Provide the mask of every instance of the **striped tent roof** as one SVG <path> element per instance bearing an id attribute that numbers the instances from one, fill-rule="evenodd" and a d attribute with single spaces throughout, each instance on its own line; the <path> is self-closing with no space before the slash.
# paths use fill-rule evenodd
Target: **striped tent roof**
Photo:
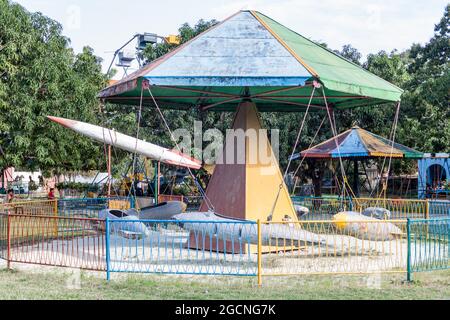
<path id="1" fill-rule="evenodd" d="M 365 130 L 357 126 L 355 126 L 350 129 L 313 147 L 293 156 L 293 159 L 302 157 L 311 158 L 338 158 L 381 157 L 389 157 L 418 159 L 423 157 L 423 153 L 395 142 Z"/>

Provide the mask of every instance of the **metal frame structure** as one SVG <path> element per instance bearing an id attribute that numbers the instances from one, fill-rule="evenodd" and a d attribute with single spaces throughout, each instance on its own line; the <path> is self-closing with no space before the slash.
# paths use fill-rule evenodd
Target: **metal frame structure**
<path id="1" fill-rule="evenodd" d="M 258 284 L 262 284 L 263 278 L 275 276 L 358 274 L 379 273 L 404 273 L 410 281 L 414 272 L 419 272 L 450 268 L 449 260 L 450 248 L 450 204 L 445 201 L 428 201 L 427 209 L 431 213 L 424 219 L 410 219 L 418 215 L 410 214 L 400 219 L 363 221 L 376 227 L 381 233 L 390 223 L 399 227 L 405 233 L 383 241 L 375 241 L 363 238 L 349 229 L 337 232 L 334 220 L 284 221 L 242 221 L 226 222 L 222 221 L 126 220 L 100 220 L 94 217 L 80 217 L 66 207 L 59 209 L 58 215 L 50 215 L 26 213 L 0 213 L 0 258 L 6 260 L 8 269 L 12 262 L 80 268 L 90 270 L 105 271 L 108 281 L 113 273 L 147 273 L 244 276 L 255 277 Z M 298 227 L 295 232 L 313 232 L 322 236 L 325 242 L 320 245 L 298 245 L 280 235 L 268 242 L 262 239 L 261 227 L 272 228 L 292 223 Z M 246 249 L 253 240 L 245 238 L 237 240 L 240 244 L 237 251 L 227 252 L 219 250 L 219 242 L 227 242 L 228 235 L 237 233 L 235 229 L 253 228 L 257 235 L 257 251 L 253 253 Z M 149 233 L 146 237 L 127 237 L 122 233 L 136 223 L 148 225 Z M 197 249 L 193 250 L 184 241 L 190 241 L 189 232 L 184 229 L 185 224 L 197 225 Z M 214 244 L 206 250 L 203 241 L 209 241 Z M 75 199 L 79 202 L 86 199 Z"/>

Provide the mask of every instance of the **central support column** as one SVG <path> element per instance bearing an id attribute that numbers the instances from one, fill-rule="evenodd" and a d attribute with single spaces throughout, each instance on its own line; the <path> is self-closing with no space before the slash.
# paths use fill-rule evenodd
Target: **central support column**
<path id="1" fill-rule="evenodd" d="M 222 153 L 217 156 L 215 168 L 207 188 L 206 193 L 216 212 L 224 216 L 255 221 L 259 219 L 263 221 L 297 221 L 297 216 L 275 156 L 265 130 L 262 130 L 261 122 L 255 104 L 251 102 L 241 102 L 238 107 L 233 122 L 233 130 L 227 133 Z M 230 241 L 217 241 L 206 236 L 203 246 L 206 250 L 212 245 L 212 249 L 229 252 L 244 252 L 248 250 L 256 253 L 258 246 L 252 245 L 241 249 L 235 240 L 233 249 Z M 190 244 L 200 243 L 192 233 Z M 208 211 L 205 201 L 201 204 L 200 211 Z M 264 246 L 262 251 L 268 251 Z"/>
<path id="2" fill-rule="evenodd" d="M 286 220 L 297 221 L 297 217 L 275 156 L 265 131 L 261 131 L 262 127 L 255 104 L 251 102 L 241 102 L 238 107 L 233 122 L 233 132 L 227 134 L 222 154 L 217 157 L 217 162 L 206 192 L 216 212 L 223 215 L 242 219 L 267 221 L 273 209 L 272 221 L 279 221 Z M 208 210 L 206 203 L 202 203 L 200 210 L 204 211 Z M 245 133 L 244 143 L 238 143 L 240 138 L 242 142 L 242 133 Z M 275 201 L 279 192 L 278 199 L 274 208 Z"/>

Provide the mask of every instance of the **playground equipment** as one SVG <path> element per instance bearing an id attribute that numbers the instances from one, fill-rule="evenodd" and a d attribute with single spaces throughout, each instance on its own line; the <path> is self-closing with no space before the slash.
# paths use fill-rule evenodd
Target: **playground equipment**
<path id="1" fill-rule="evenodd" d="M 237 228 L 230 228 L 228 224 L 233 223 L 238 224 L 244 222 L 250 223 L 251 221 L 237 219 L 233 219 L 216 214 L 212 212 L 192 212 L 175 215 L 173 218 L 182 222 L 182 227 L 194 233 L 207 233 L 211 238 L 222 240 L 218 245 L 220 251 L 224 251 L 223 243 L 231 244 L 229 243 L 237 244 L 244 239 L 250 244 L 261 245 L 265 246 L 278 240 L 287 242 L 296 247 L 308 245 L 321 245 L 325 244 L 325 240 L 319 235 L 287 224 L 269 225 L 262 225 L 260 232 L 255 228 L 250 228 L 251 224 L 245 224 Z M 228 252 L 233 249 L 227 248 Z"/>
<path id="2" fill-rule="evenodd" d="M 264 276 L 354 273 L 407 273 L 410 280 L 411 272 L 448 268 L 448 246 L 450 203 L 445 201 L 385 199 L 382 205 L 392 209 L 392 217 L 397 220 L 364 219 L 358 214 L 343 219 L 295 221 L 245 221 L 212 215 L 206 220 L 203 213 L 178 215 L 179 220 L 139 220 L 135 211 L 123 211 L 130 217 L 122 219 L 123 214 L 106 217 L 98 213 L 115 199 L 77 199 L 45 201 L 32 201 L 25 203 L 3 204 L 0 213 L 0 240 L 4 244 L 0 249 L 0 257 L 10 263 L 17 262 L 71 267 L 106 271 L 107 275 L 114 272 L 213 274 L 217 275 Z M 377 199 L 366 199 L 367 203 L 360 201 L 362 211 Z M 434 218 L 418 219 L 413 217 L 425 216 L 426 208 Z M 422 205 L 418 207 L 407 204 L 412 202 Z M 255 254 L 249 249 L 256 246 Z M 315 215 L 314 209 L 307 217 Z M 205 241 L 211 245 L 205 247 Z M 222 250 L 228 244 L 227 250 Z"/>
<path id="3" fill-rule="evenodd" d="M 197 160 L 190 157 L 179 152 L 167 149 L 136 138 L 119 133 L 114 130 L 109 129 L 86 123 L 79 121 L 56 117 L 46 116 L 51 120 L 64 126 L 78 133 L 91 138 L 99 142 L 114 146 L 127 151 L 141 154 L 149 158 L 169 164 L 198 169 L 201 167 L 201 163 Z"/>
<path id="4" fill-rule="evenodd" d="M 441 195 L 447 198 L 450 194 L 450 154 L 446 153 L 427 153 L 419 160 L 418 191 L 418 199 L 437 197 Z"/>
<path id="5" fill-rule="evenodd" d="M 134 214 L 107 216 L 112 210 L 105 212 L 105 219 L 53 217 L 39 216 L 38 221 L 71 222 L 57 231 L 60 238 L 43 241 L 31 235 L 25 244 L 10 235 L 24 234 L 23 230 L 11 229 L 10 215 L 0 214 L 0 232 L 8 247 L 0 252 L 9 261 L 89 267 L 86 261 L 93 261 L 89 268 L 105 270 L 108 278 L 111 272 L 173 273 L 258 276 L 275 275 L 387 272 L 408 272 L 413 261 L 418 265 L 431 255 L 421 255 L 434 240 L 428 235 L 428 222 L 405 220 L 412 214 L 426 215 L 429 204 L 425 201 L 420 212 L 401 212 L 403 221 L 373 219 L 356 213 L 345 213 L 335 216 L 334 220 L 298 221 L 296 209 L 292 203 L 284 183 L 291 159 L 284 174 L 280 170 L 267 136 L 263 135 L 254 140 L 245 138 L 242 150 L 231 144 L 234 136 L 228 136 L 222 154 L 225 160 L 230 153 L 245 155 L 241 163 L 232 162 L 217 163 L 206 193 L 202 192 L 203 200 L 202 209 L 210 209 L 214 212 L 182 213 L 174 216 L 175 220 L 143 220 Z M 175 144 L 174 137 L 160 108 L 187 109 L 193 107 L 205 111 L 236 111 L 232 128 L 248 132 L 261 129 L 258 111 L 290 111 L 305 112 L 292 153 L 296 151 L 309 110 L 324 112 L 324 120 L 328 117 L 339 150 L 334 114 L 336 110 L 397 101 L 396 123 L 402 90 L 377 77 L 257 12 L 241 11 L 138 71 L 104 89 L 99 95 L 104 102 L 139 105 L 138 130 L 142 106 L 155 107 Z M 439 239 L 440 250 L 432 253 L 431 261 L 445 260 L 448 267 L 448 222 L 438 229 L 446 232 Z M 353 211 L 376 206 L 372 202 L 401 206 L 397 202 L 369 198 L 365 203 L 359 202 Z M 343 197 L 330 201 L 329 211 L 335 213 L 352 200 Z M 258 157 L 253 161 L 250 150 L 264 151 L 270 161 L 266 162 Z M 139 228 L 150 224 L 155 227 L 151 237 L 143 236 L 148 231 Z M 421 236 L 425 242 L 413 248 L 409 240 Z M 104 233 L 89 227 L 94 223 L 100 225 Z M 40 223 L 38 227 L 45 228 L 53 224 Z M 59 259 L 68 255 L 78 259 Z M 307 216 L 313 215 L 314 205 Z M 410 228 L 416 222 L 417 230 Z"/>
<path id="6" fill-rule="evenodd" d="M 338 229 L 350 234 L 359 239 L 363 239 L 375 241 L 386 241 L 401 237 L 405 235 L 402 230 L 390 222 L 386 221 L 378 223 L 366 223 L 369 221 L 377 221 L 378 219 L 360 214 L 361 213 L 350 211 L 346 211 L 338 213 L 332 217 L 333 222 Z"/>
<path id="7" fill-rule="evenodd" d="M 232 129 L 248 132 L 262 129 L 257 111 L 305 111 L 305 118 L 310 110 L 326 113 L 334 129 L 333 111 L 388 102 L 398 102 L 402 93 L 401 89 L 385 81 L 256 11 L 240 11 L 125 78 L 102 90 L 99 95 L 102 101 L 112 103 L 156 107 L 170 134 L 170 129 L 161 112 L 161 108 L 184 110 L 192 107 L 204 111 L 236 111 Z M 223 158 L 233 151 L 245 156 L 241 163 L 217 163 L 205 194 L 201 211 L 212 210 L 224 216 L 250 220 L 256 219 L 278 221 L 287 216 L 294 221 L 298 220 L 284 182 L 285 175 L 281 173 L 271 147 L 265 135 L 251 141 L 246 141 L 239 150 L 231 143 L 233 136 L 227 136 L 222 154 Z M 266 163 L 259 158 L 252 162 L 249 150 L 264 151 L 270 160 Z M 300 129 L 294 151 L 300 138 Z"/>
<path id="8" fill-rule="evenodd" d="M 146 226 L 146 225 L 141 222 L 139 222 L 138 213 L 135 209 L 122 210 L 112 209 L 104 209 L 99 212 L 99 219 L 104 220 L 109 219 L 113 221 L 118 220 L 123 221 L 127 221 L 126 223 L 118 224 L 112 224 L 111 232 L 116 232 L 125 238 L 138 239 L 145 237 L 150 235 L 150 232 Z"/>

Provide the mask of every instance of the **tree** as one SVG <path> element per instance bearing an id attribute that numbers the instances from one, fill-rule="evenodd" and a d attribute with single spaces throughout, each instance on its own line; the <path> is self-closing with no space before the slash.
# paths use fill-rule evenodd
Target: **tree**
<path id="1" fill-rule="evenodd" d="M 405 112 L 401 127 L 401 136 L 415 143 L 425 152 L 450 152 L 450 109 L 448 100 L 450 77 L 449 64 L 450 60 L 449 33 L 449 27 L 450 5 L 448 4 L 440 21 L 434 28 L 435 34 L 425 46 L 414 44 L 408 52 L 411 62 L 407 67 L 411 77 L 405 86 L 407 91 L 404 96 L 405 105 L 403 109 Z"/>
<path id="2" fill-rule="evenodd" d="M 49 122 L 44 116 L 51 114 L 112 127 L 127 134 L 136 135 L 138 107 L 126 107 L 107 104 L 100 108 L 96 95 L 106 83 L 108 76 L 101 74 L 100 61 L 90 47 L 75 55 L 70 46 L 70 41 L 62 35 L 62 28 L 60 24 L 39 13 L 30 13 L 20 6 L 8 0 L 0 0 L 0 167 L 14 166 L 35 169 L 39 168 L 49 173 L 57 173 L 76 170 L 103 169 L 105 163 L 102 146 Z M 450 109 L 448 104 L 449 62 L 449 5 L 447 5 L 442 19 L 436 24 L 434 36 L 424 45 L 415 44 L 405 52 L 380 52 L 369 55 L 363 64 L 359 50 L 348 44 L 334 52 L 404 89 L 396 137 L 396 141 L 425 152 L 450 152 Z M 342 131 L 355 124 L 381 135 L 389 136 L 395 112 L 393 103 L 336 112 L 337 130 Z M 280 129 L 280 166 L 285 168 L 304 114 L 263 113 L 261 118 L 267 128 Z M 184 112 L 182 117 L 178 111 L 162 110 L 172 129 L 183 127 L 192 130 L 194 120 L 202 120 L 204 130 L 214 127 L 224 132 L 231 125 L 232 113 L 201 112 L 193 109 Z M 168 147 L 173 145 L 165 126 L 153 109 L 143 107 L 140 125 L 140 138 Z M 180 45 L 219 22 L 215 20 L 200 20 L 193 26 L 186 23 L 179 27 Z M 308 147 L 324 115 L 317 113 L 308 116 L 297 152 Z M 147 63 L 178 47 L 172 44 L 160 43 L 146 48 L 142 54 Z M 318 143 L 331 136 L 330 124 L 326 121 L 314 142 Z M 116 150 L 117 158 L 124 159 L 118 166 L 123 166 L 128 160 L 125 153 Z M 402 171 L 411 169 L 402 164 L 395 167 Z"/>
<path id="3" fill-rule="evenodd" d="M 177 32 L 179 32 L 178 36 L 180 40 L 180 45 L 188 41 L 204 31 L 218 23 L 218 21 L 214 19 L 207 21 L 200 19 L 192 28 L 187 22 L 181 25 Z M 142 54 L 146 62 L 147 63 L 156 59 L 174 49 L 179 45 L 175 44 L 171 44 L 164 42 L 153 45 L 148 45 L 144 50 Z"/>
<path id="4" fill-rule="evenodd" d="M 350 44 L 347 44 L 343 46 L 341 51 L 338 50 L 334 50 L 334 52 L 340 55 L 350 61 L 358 65 L 362 65 L 360 61 L 362 57 L 362 54 L 355 48 Z"/>
<path id="5" fill-rule="evenodd" d="M 39 13 L 30 13 L 18 4 L 2 0 L 0 5 L 0 142 L 3 152 L 0 162 L 0 168 L 12 166 L 33 170 L 42 169 L 46 174 L 77 170 L 86 170 L 99 166 L 100 147 L 87 139 L 82 138 L 53 123 L 46 119 L 47 114 L 96 122 L 98 107 L 97 93 L 106 83 L 106 78 L 101 72 L 100 59 L 94 56 L 91 48 L 84 48 L 82 53 L 75 55 L 69 45 L 70 41 L 62 35 L 62 26 L 57 22 Z"/>

